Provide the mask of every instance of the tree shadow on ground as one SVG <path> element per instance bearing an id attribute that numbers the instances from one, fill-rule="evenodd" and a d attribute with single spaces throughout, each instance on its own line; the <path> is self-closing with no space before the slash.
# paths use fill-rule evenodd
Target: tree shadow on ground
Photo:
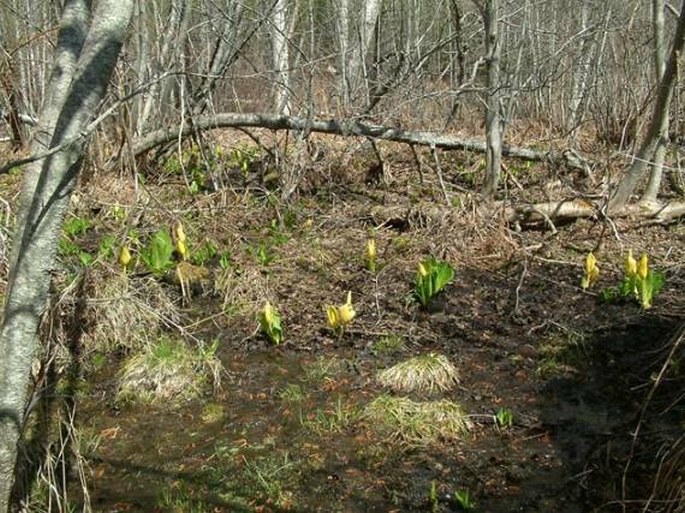
<path id="1" fill-rule="evenodd" d="M 444 311 L 431 319 L 443 336 L 443 347 L 463 363 L 464 385 L 471 397 L 471 408 L 492 414 L 499 405 L 511 409 L 519 419 L 507 442 L 481 450 L 481 462 L 469 470 L 480 496 L 479 509 L 491 512 L 522 511 L 533 512 L 642 511 L 648 499 L 652 500 L 649 511 L 674 511 L 673 487 L 663 486 L 665 496 L 661 497 L 657 473 L 658 455 L 679 442 L 685 410 L 682 394 L 685 377 L 682 372 L 683 350 L 670 354 L 678 335 L 683 333 L 682 319 L 638 311 L 634 304 L 605 305 L 597 298 L 579 291 L 573 269 L 565 273 L 543 264 L 528 266 L 524 280 L 520 280 L 522 266 L 495 273 L 464 269 L 461 273 L 469 288 L 456 284 L 446 300 Z M 670 357 L 668 371 L 657 380 L 660 371 Z"/>

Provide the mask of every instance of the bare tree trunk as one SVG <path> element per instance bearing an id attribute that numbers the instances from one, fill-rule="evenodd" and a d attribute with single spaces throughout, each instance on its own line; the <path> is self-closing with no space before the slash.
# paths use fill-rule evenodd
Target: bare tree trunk
<path id="1" fill-rule="evenodd" d="M 239 39 L 240 27 L 243 17 L 244 4 L 240 1 L 230 1 L 220 11 L 221 15 L 220 19 L 213 18 L 213 22 L 221 25 L 216 38 L 210 60 L 207 65 L 207 74 L 202 79 L 193 96 L 193 113 L 197 114 L 215 106 L 213 100 L 213 93 L 218 81 L 223 78 L 226 71 L 237 55 L 240 45 Z"/>
<path id="2" fill-rule="evenodd" d="M 17 445 L 23 425 L 31 361 L 39 344 L 38 331 L 41 316 L 46 305 L 54 260 L 63 218 L 81 166 L 84 148 L 81 144 L 71 144 L 47 158 L 33 163 L 27 167 L 20 205 L 17 232 L 14 238 L 3 323 L 0 332 L 0 423 L 0 512 L 8 511 L 17 455 Z M 129 24 L 134 0 L 100 0 L 91 18 L 90 0 L 67 0 L 64 7 L 52 73 L 32 148 L 35 154 L 77 137 L 85 127 L 103 98 Z"/>
<path id="3" fill-rule="evenodd" d="M 659 127 L 658 139 L 656 143 L 650 176 L 645 190 L 641 199 L 641 203 L 656 203 L 661 183 L 663 172 L 663 164 L 665 157 L 669 138 L 668 134 L 669 128 L 669 115 L 663 116 L 662 121 Z M 664 37 L 664 18 L 665 0 L 652 0 L 652 12 L 654 36 L 654 50 L 655 66 L 657 83 L 662 80 L 665 70 L 665 63 L 666 51 Z M 666 106 L 668 112 L 670 101 Z"/>
<path id="4" fill-rule="evenodd" d="M 337 4 L 337 18 L 336 18 L 338 37 L 338 45 L 340 53 L 340 58 L 339 63 L 340 67 L 339 74 L 339 93 L 341 100 L 343 111 L 347 111 L 350 102 L 348 61 L 349 57 L 349 0 L 340 0 Z"/>
<path id="5" fill-rule="evenodd" d="M 648 131 L 638 153 L 627 172 L 618 185 L 617 189 L 610 201 L 610 211 L 618 211 L 624 207 L 645 173 L 649 160 L 652 156 L 659 140 L 661 128 L 664 122 L 664 117 L 668 117 L 668 110 L 677 73 L 678 59 L 685 45 L 685 5 L 681 5 L 681 9 L 676 32 L 666 67 L 659 83 L 658 94 Z"/>
<path id="6" fill-rule="evenodd" d="M 271 14 L 272 44 L 272 56 L 274 71 L 274 107 L 277 112 L 281 114 L 289 115 L 291 110 L 290 99 L 290 91 L 289 50 L 288 45 L 289 33 L 286 25 L 287 15 L 287 0 L 277 0 Z"/>
<path id="7" fill-rule="evenodd" d="M 583 122 L 589 98 L 590 93 L 594 88 L 604 52 L 608 31 L 608 25 L 611 19 L 612 9 L 608 7 L 604 17 L 601 39 L 597 33 L 598 29 L 593 29 L 593 34 L 586 34 L 590 29 L 588 21 L 589 5 L 583 2 L 582 11 L 581 31 L 583 35 L 578 52 L 578 64 L 572 72 L 572 88 L 569 109 L 569 119 L 567 125 L 572 141 L 572 145 L 575 145 L 578 129 Z"/>
<path id="8" fill-rule="evenodd" d="M 165 34 L 161 48 L 157 54 L 157 63 L 145 62 L 149 59 L 149 51 L 150 41 L 139 41 L 140 48 L 138 58 L 144 61 L 139 65 L 148 70 L 146 76 L 139 77 L 140 83 L 149 79 L 153 81 L 148 93 L 139 96 L 139 105 L 136 110 L 139 114 L 136 124 L 135 134 L 139 136 L 145 133 L 151 123 L 158 124 L 164 111 L 163 108 L 170 103 L 171 91 L 177 84 L 177 77 L 168 77 L 160 81 L 154 80 L 177 67 L 179 71 L 177 64 L 183 61 L 184 44 L 191 11 L 191 0 L 172 0 L 166 27 L 157 27 L 158 33 Z M 146 29 L 145 36 L 139 33 L 139 38 L 150 37 L 149 33 Z M 154 115 L 154 109 L 158 109 L 158 116 Z M 144 15 L 146 7 L 141 10 Z M 137 0 L 142 3 L 147 0 Z"/>
<path id="9" fill-rule="evenodd" d="M 501 164 L 502 142 L 502 121 L 500 109 L 500 59 L 501 51 L 498 26 L 499 20 L 499 0 L 487 0 L 483 12 L 486 36 L 487 82 L 488 97 L 487 102 L 486 127 L 486 176 L 483 191 L 486 197 L 492 199 L 495 195 L 498 187 Z"/>
<path id="10" fill-rule="evenodd" d="M 369 50 L 369 46 L 373 40 L 382 0 L 365 0 L 364 5 L 363 18 L 359 33 L 355 40 L 353 48 L 351 52 L 348 68 L 349 91 L 351 95 L 357 95 L 360 86 L 362 82 L 362 78 L 366 79 L 367 75 L 367 59 Z M 367 93 L 363 98 L 368 98 L 368 84 L 365 84 Z"/>

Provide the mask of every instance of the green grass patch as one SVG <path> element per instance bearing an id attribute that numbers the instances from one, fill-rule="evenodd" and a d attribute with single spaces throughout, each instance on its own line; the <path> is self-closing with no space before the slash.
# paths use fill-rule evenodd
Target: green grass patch
<path id="1" fill-rule="evenodd" d="M 588 357 L 585 345 L 587 345 L 582 334 L 571 331 L 563 331 L 545 339 L 538 347 L 540 359 L 536 368 L 536 374 L 540 377 L 546 379 L 551 377 L 577 373 L 579 367 L 587 361 Z"/>
<path id="2" fill-rule="evenodd" d="M 339 358 L 335 356 L 321 356 L 313 362 L 306 365 L 304 369 L 304 377 L 307 382 L 318 383 L 325 381 L 327 379 L 332 379 L 341 374 L 344 369 L 344 362 Z"/>
<path id="3" fill-rule="evenodd" d="M 390 334 L 383 336 L 373 343 L 371 350 L 376 355 L 389 355 L 404 351 L 406 348 L 406 344 L 404 338 L 399 335 Z"/>
<path id="4" fill-rule="evenodd" d="M 358 416 L 358 411 L 356 407 L 344 404 L 340 395 L 335 404 L 328 408 L 323 409 L 319 409 L 307 415 L 302 414 L 301 419 L 301 423 L 303 427 L 321 436 L 333 433 L 340 433 L 350 425 Z"/>
<path id="5" fill-rule="evenodd" d="M 289 384 L 281 389 L 278 393 L 279 398 L 283 401 L 289 403 L 297 403 L 301 402 L 306 398 L 306 394 L 302 386 L 298 384 Z"/>

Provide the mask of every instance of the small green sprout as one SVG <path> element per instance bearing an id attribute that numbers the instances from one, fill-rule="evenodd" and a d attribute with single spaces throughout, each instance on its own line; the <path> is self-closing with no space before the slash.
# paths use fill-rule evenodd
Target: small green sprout
<path id="1" fill-rule="evenodd" d="M 433 480 L 430 487 L 429 492 L 429 497 L 428 497 L 431 510 L 432 513 L 437 513 L 440 511 L 438 494 L 437 489 L 437 484 L 435 480 Z"/>
<path id="2" fill-rule="evenodd" d="M 513 426 L 514 418 L 513 413 L 509 410 L 504 408 L 500 408 L 496 413 L 494 417 L 496 425 L 499 429 L 508 429 Z"/>
<path id="3" fill-rule="evenodd" d="M 419 263 L 415 287 L 414 294 L 423 307 L 428 306 L 430 300 L 444 288 L 447 284 L 451 282 L 454 276 L 454 269 L 449 263 L 442 261 L 438 261 L 432 257 L 420 263 Z"/>
<path id="4" fill-rule="evenodd" d="M 458 507 L 463 511 L 472 511 L 475 509 L 475 505 L 470 498 L 469 491 L 467 490 L 456 490 L 454 494 L 454 500 Z"/>

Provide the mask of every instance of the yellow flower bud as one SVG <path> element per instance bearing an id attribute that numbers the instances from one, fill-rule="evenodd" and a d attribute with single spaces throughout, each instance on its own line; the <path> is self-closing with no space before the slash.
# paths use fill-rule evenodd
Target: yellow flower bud
<path id="1" fill-rule="evenodd" d="M 428 272 L 426 268 L 423 263 L 419 263 L 418 269 L 419 273 L 422 277 L 424 277 L 428 276 Z"/>
<path id="2" fill-rule="evenodd" d="M 121 266 L 125 268 L 128 266 L 132 259 L 132 257 L 129 249 L 128 246 L 124 245 L 120 250 L 119 256 L 118 260 Z"/>
<path id="3" fill-rule="evenodd" d="M 375 259 L 377 255 L 376 248 L 376 244 L 374 239 L 369 239 L 367 242 L 366 253 L 368 254 L 366 255 L 368 260 L 371 261 L 375 260 Z"/>
<path id="4" fill-rule="evenodd" d="M 326 309 L 327 314 L 328 322 L 331 328 L 336 329 L 339 327 L 338 313 L 338 309 L 336 307 L 329 305 Z"/>
<path id="5" fill-rule="evenodd" d="M 598 280 L 599 274 L 599 269 L 597 265 L 597 261 L 593 253 L 591 251 L 586 257 L 584 263 L 584 268 L 585 274 L 581 282 L 582 288 L 586 289 Z"/>
<path id="6" fill-rule="evenodd" d="M 186 261 L 188 257 L 188 250 L 186 244 L 184 240 L 178 239 L 176 245 L 176 249 L 178 253 L 181 257 L 183 261 Z"/>
<path id="7" fill-rule="evenodd" d="M 341 325 L 345 325 L 351 322 L 355 318 L 356 313 L 352 305 L 351 295 L 351 291 L 349 291 L 347 296 L 347 300 L 345 304 L 341 306 L 337 309 L 337 314 L 338 320 Z"/>
<path id="8" fill-rule="evenodd" d="M 631 250 L 629 250 L 628 255 L 626 259 L 625 266 L 625 272 L 627 277 L 630 278 L 634 277 L 637 273 L 637 262 L 634 258 Z"/>
<path id="9" fill-rule="evenodd" d="M 266 324 L 270 326 L 273 325 L 274 319 L 274 311 L 272 305 L 267 301 L 264 306 L 263 311 L 263 316 Z"/>
<path id="10" fill-rule="evenodd" d="M 637 266 L 637 275 L 643 280 L 647 278 L 649 270 L 648 267 L 648 258 L 647 254 L 643 254 Z"/>
<path id="11" fill-rule="evenodd" d="M 176 237 L 177 241 L 185 243 L 186 241 L 186 237 L 182 223 L 179 221 L 176 226 L 175 233 L 176 231 Z"/>
<path id="12" fill-rule="evenodd" d="M 589 252 L 585 259 L 584 268 L 586 275 L 590 275 L 597 266 L 597 262 L 596 258 L 592 252 Z"/>

